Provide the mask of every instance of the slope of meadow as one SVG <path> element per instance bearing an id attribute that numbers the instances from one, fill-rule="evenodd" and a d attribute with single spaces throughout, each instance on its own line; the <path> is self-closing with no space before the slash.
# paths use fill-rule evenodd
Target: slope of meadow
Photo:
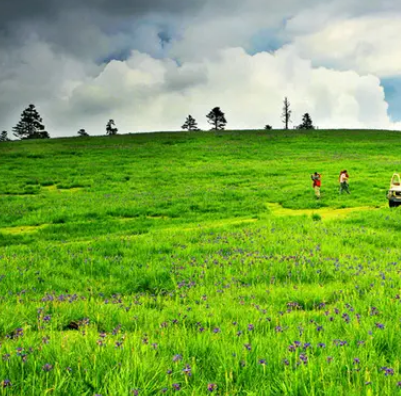
<path id="1" fill-rule="evenodd" d="M 397 395 L 401 386 L 401 350 L 400 247 L 401 209 L 388 209 L 385 195 L 393 171 L 401 171 L 401 135 L 394 132 L 370 131 L 265 131 L 158 134 L 0 143 L 0 393 L 7 395 L 154 395 L 158 394 L 207 395 Z M 341 169 L 349 170 L 351 195 L 339 196 L 337 178 Z M 309 175 L 316 170 L 323 174 L 322 201 L 315 200 Z"/>

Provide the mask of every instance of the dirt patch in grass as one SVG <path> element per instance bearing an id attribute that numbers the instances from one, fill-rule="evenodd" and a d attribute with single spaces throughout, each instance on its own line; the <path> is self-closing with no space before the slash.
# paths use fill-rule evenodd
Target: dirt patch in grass
<path id="1" fill-rule="evenodd" d="M 41 187 L 41 191 L 49 193 L 53 193 L 58 192 L 58 193 L 67 192 L 75 193 L 80 191 L 83 189 L 82 187 L 66 188 L 57 187 L 57 185 L 51 185 L 47 186 L 43 186 Z"/>
<path id="2" fill-rule="evenodd" d="M 226 219 L 210 222 L 200 223 L 196 226 L 188 227 L 182 227 L 182 226 L 174 228 L 176 230 L 180 229 L 186 231 L 190 231 L 202 229 L 209 228 L 223 227 L 229 225 L 237 225 L 250 223 L 254 223 L 258 221 L 258 219 L 251 219 L 247 218 L 249 219 Z"/>
<path id="3" fill-rule="evenodd" d="M 41 224 L 43 225 L 33 226 L 22 226 L 6 227 L 0 228 L 0 233 L 2 233 L 10 235 L 17 235 L 31 233 L 38 232 L 39 230 L 44 228 L 48 226 L 48 224 Z"/>
<path id="4" fill-rule="evenodd" d="M 347 208 L 337 208 L 339 209 L 331 208 L 309 209 L 290 209 L 282 207 L 279 203 L 268 203 L 267 206 L 271 211 L 273 215 L 278 216 L 308 216 L 319 215 L 322 219 L 326 220 L 330 220 L 339 218 L 343 218 L 355 212 L 363 211 L 376 210 L 385 206 L 377 207 L 366 206 Z"/>
<path id="5" fill-rule="evenodd" d="M 167 216 L 155 215 L 150 215 L 145 217 L 148 219 L 164 220 L 172 219 L 171 218 Z"/>

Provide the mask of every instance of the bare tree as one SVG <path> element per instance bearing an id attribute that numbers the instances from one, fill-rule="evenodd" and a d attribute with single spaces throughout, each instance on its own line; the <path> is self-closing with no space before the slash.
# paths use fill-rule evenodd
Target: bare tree
<path id="1" fill-rule="evenodd" d="M 288 126 L 291 121 L 291 115 L 292 111 L 290 109 L 290 104 L 287 98 L 288 97 L 285 97 L 284 102 L 282 117 L 282 119 L 285 125 L 285 129 L 288 130 Z"/>

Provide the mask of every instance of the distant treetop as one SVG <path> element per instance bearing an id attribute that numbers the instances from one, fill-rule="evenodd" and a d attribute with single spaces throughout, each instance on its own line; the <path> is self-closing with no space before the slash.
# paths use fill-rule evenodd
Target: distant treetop
<path id="1" fill-rule="evenodd" d="M 13 128 L 14 136 L 21 139 L 37 139 L 50 138 L 50 137 L 43 124 L 42 119 L 39 114 L 34 105 L 30 104 L 23 112 L 21 115 L 21 119 L 17 125 Z"/>
<path id="2" fill-rule="evenodd" d="M 309 114 L 307 113 L 305 113 L 303 117 L 302 122 L 298 127 L 297 129 L 311 130 L 316 128 L 313 125 L 312 120 Z"/>
<path id="3" fill-rule="evenodd" d="M 115 135 L 117 135 L 118 130 L 119 129 L 115 127 L 115 123 L 113 119 L 110 119 L 107 124 L 106 127 L 106 134 L 110 136 Z"/>
<path id="4" fill-rule="evenodd" d="M 214 107 L 209 113 L 206 117 L 207 117 L 208 121 L 214 127 L 210 130 L 224 130 L 227 123 L 227 121 L 225 117 L 225 114 L 221 111 L 220 107 Z"/>
<path id="5" fill-rule="evenodd" d="M 81 129 L 76 133 L 81 137 L 86 137 L 90 135 L 84 130 L 86 129 Z"/>
<path id="6" fill-rule="evenodd" d="M 181 128 L 190 131 L 199 131 L 199 128 L 197 127 L 197 123 L 195 119 L 190 115 L 189 114 L 185 122 L 182 126 Z"/>

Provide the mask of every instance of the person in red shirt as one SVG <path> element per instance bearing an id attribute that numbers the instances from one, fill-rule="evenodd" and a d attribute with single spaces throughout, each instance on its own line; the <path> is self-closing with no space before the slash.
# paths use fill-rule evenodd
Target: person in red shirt
<path id="1" fill-rule="evenodd" d="M 317 199 L 320 199 L 321 193 L 320 194 L 321 184 L 321 175 L 317 172 L 316 172 L 310 176 L 313 182 L 313 187 L 315 191 L 315 194 Z"/>

